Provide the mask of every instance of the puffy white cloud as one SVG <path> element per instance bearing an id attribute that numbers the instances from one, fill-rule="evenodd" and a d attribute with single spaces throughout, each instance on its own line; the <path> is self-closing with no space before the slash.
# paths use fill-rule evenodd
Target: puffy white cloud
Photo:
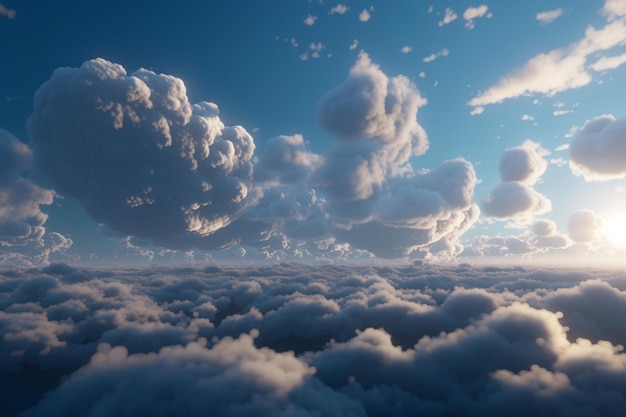
<path id="1" fill-rule="evenodd" d="M 464 11 L 463 16 L 464 20 L 466 21 L 465 26 L 468 29 L 473 29 L 475 25 L 474 20 L 478 18 L 490 18 L 494 15 L 490 12 L 487 5 L 481 5 L 476 7 L 469 7 Z"/>
<path id="2" fill-rule="evenodd" d="M 247 197 L 252 181 L 252 157 L 255 146 L 253 139 L 242 126 L 227 127 L 221 122 L 216 104 L 204 102 L 192 105 L 188 100 L 184 83 L 178 78 L 141 69 L 129 75 L 122 66 L 101 59 L 86 61 L 80 68 L 59 68 L 38 90 L 34 99 L 34 111 L 27 124 L 35 155 L 35 162 L 50 179 L 58 192 L 65 196 L 76 198 L 90 216 L 114 230 L 165 246 L 176 247 L 192 246 L 219 247 L 232 239 L 224 229 L 234 222 L 247 205 Z"/>
<path id="3" fill-rule="evenodd" d="M 581 243 L 591 243 L 600 238 L 600 234 L 603 223 L 602 217 L 593 211 L 586 209 L 582 209 L 571 215 L 568 222 L 568 233 L 570 238 L 575 241 Z"/>
<path id="4" fill-rule="evenodd" d="M 500 177 L 502 182 L 518 181 L 530 185 L 534 185 L 544 173 L 547 167 L 547 162 L 542 156 L 546 154 L 546 150 L 542 149 L 539 144 L 528 140 L 523 143 L 523 145 L 507 149 L 502 155 L 499 164 L 499 169 Z"/>
<path id="5" fill-rule="evenodd" d="M 536 15 L 536 19 L 540 22 L 544 24 L 548 24 L 552 22 L 562 15 L 564 11 L 561 7 L 556 9 L 537 13 Z"/>
<path id="6" fill-rule="evenodd" d="M 569 147 L 570 157 L 570 167 L 576 175 L 581 175 L 588 181 L 601 181 L 626 177 L 626 119 L 616 119 L 611 115 L 604 115 L 588 120 L 572 139 Z"/>
<path id="7" fill-rule="evenodd" d="M 545 213 L 551 210 L 551 202 L 543 195 L 539 193 L 529 186 L 521 182 L 513 181 L 503 183 L 499 185 L 482 201 L 481 208 L 483 213 L 488 216 L 503 219 L 516 218 L 523 222 L 528 221 L 533 215 L 537 215 Z"/>
<path id="8" fill-rule="evenodd" d="M 400 52 L 405 54 L 411 52 L 413 48 L 410 46 L 406 45 L 401 48 Z"/>
<path id="9" fill-rule="evenodd" d="M 548 151 L 540 147 L 538 143 L 526 140 L 523 145 L 508 149 L 502 155 L 499 164 L 499 168 L 501 183 L 484 198 L 481 205 L 481 209 L 485 215 L 501 219 L 514 218 L 517 222 L 528 223 L 532 216 L 545 213 L 551 210 L 551 203 L 548 198 L 534 190 L 531 186 L 536 183 L 547 167 L 547 162 L 543 157 Z"/>
<path id="10" fill-rule="evenodd" d="M 351 139 L 368 138 L 381 143 L 397 143 L 401 146 L 411 146 L 413 155 L 423 154 L 427 148 L 426 134 L 416 120 L 417 110 L 427 103 L 409 79 L 402 75 L 390 78 L 381 71 L 378 65 L 374 64 L 366 53 L 361 52 L 355 65 L 351 68 L 349 77 L 344 83 L 328 92 L 322 97 L 318 106 L 318 118 L 322 127 L 338 136 Z"/>
<path id="11" fill-rule="evenodd" d="M 498 103 L 505 100 L 536 93 L 552 96 L 560 92 L 575 88 L 579 88 L 588 84 L 593 80 L 587 69 L 587 59 L 601 51 L 608 50 L 626 42 L 626 20 L 618 19 L 599 29 L 587 27 L 584 38 L 568 46 L 537 55 L 527 61 L 524 65 L 501 78 L 499 82 L 481 93 L 468 102 L 468 105 L 475 107 Z"/>
<path id="12" fill-rule="evenodd" d="M 297 134 L 289 136 L 283 135 L 269 140 L 266 144 L 263 151 L 255 165 L 255 180 L 260 181 L 267 181 L 275 177 L 283 184 L 293 184 L 301 181 L 322 164 L 322 156 L 310 152 L 306 149 L 303 135 Z"/>
<path id="13" fill-rule="evenodd" d="M 335 227 L 334 235 L 357 249 L 363 249 L 383 257 L 400 257 L 416 251 L 449 251 L 454 254 L 461 249 L 454 242 L 476 219 L 478 211 L 472 201 L 476 175 L 471 164 L 463 160 L 447 161 L 431 172 L 415 172 L 408 162 L 411 155 L 422 155 L 428 147 L 426 134 L 417 122 L 417 110 L 426 103 L 412 83 L 402 76 L 389 78 L 369 58 L 362 52 L 347 81 L 322 96 L 317 112 L 322 126 L 339 137 L 316 176 L 318 188 L 326 194 L 329 223 Z"/>

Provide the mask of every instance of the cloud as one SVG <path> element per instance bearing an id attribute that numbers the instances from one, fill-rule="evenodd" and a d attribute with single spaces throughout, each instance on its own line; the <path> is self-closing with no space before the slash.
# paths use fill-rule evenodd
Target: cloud
<path id="1" fill-rule="evenodd" d="M 590 66 L 594 71 L 604 71 L 617 68 L 626 62 L 626 53 L 617 56 L 607 57 L 602 57 Z"/>
<path id="2" fill-rule="evenodd" d="M 443 26 L 448 24 L 452 22 L 458 18 L 458 16 L 450 7 L 446 8 L 444 14 L 444 18 L 438 22 L 438 26 L 442 27 Z"/>
<path id="3" fill-rule="evenodd" d="M 500 184 L 482 201 L 481 210 L 485 215 L 501 219 L 517 218 L 524 222 L 524 219 L 534 215 L 543 214 L 551 210 L 551 203 L 546 197 L 524 183 L 514 181 Z"/>
<path id="4" fill-rule="evenodd" d="M 327 209 L 335 236 L 355 247 L 386 257 L 405 256 L 421 248 L 428 251 L 428 246 L 440 242 L 442 250 L 455 252 L 459 249 L 452 242 L 476 220 L 477 209 L 472 202 L 473 189 L 477 180 L 472 165 L 463 160 L 447 161 L 431 172 L 414 172 L 408 161 L 411 156 L 424 154 L 428 146 L 426 134 L 417 122 L 417 110 L 426 103 L 412 83 L 403 76 L 389 78 L 374 64 L 365 53 L 361 53 L 359 59 L 350 71 L 350 77 L 344 83 L 325 94 L 318 105 L 318 116 L 321 125 L 339 139 L 324 160 L 323 164 L 316 176 L 319 188 L 327 197 Z"/>
<path id="5" fill-rule="evenodd" d="M 358 46 L 358 40 L 356 39 L 355 38 L 351 44 L 350 43 L 349 49 L 351 50 L 355 50 Z"/>
<path id="6" fill-rule="evenodd" d="M 406 53 L 404 54 L 411 52 L 413 48 L 410 46 L 406 46 L 406 45 L 402 47 L 400 51 L 402 53 Z"/>
<path id="7" fill-rule="evenodd" d="M 377 143 L 399 143 L 403 148 L 405 144 L 410 144 L 415 155 L 423 154 L 427 148 L 427 141 L 423 130 L 416 121 L 417 110 L 427 102 L 405 76 L 389 78 L 374 64 L 366 53 L 361 52 L 357 61 L 350 71 L 350 76 L 345 83 L 329 91 L 322 97 L 318 106 L 318 119 L 323 128 L 345 139 L 370 138 Z"/>
<path id="8" fill-rule="evenodd" d="M 311 15 L 309 14 L 304 20 L 305 25 L 309 26 L 313 26 L 315 23 L 317 19 L 317 16 Z"/>
<path id="9" fill-rule="evenodd" d="M 61 252 L 70 247 L 73 241 L 57 233 L 47 235 L 44 225 L 49 216 L 41 211 L 41 206 L 52 204 L 55 196 L 55 192 L 40 187 L 22 175 L 31 168 L 32 160 L 32 151 L 28 146 L 20 141 L 7 131 L 0 128 L 0 261 L 7 265 L 18 264 L 43 263 L 48 262 L 50 255 L 55 252 Z"/>
<path id="10" fill-rule="evenodd" d="M 337 14 L 342 15 L 346 13 L 349 9 L 349 7 L 345 5 L 341 4 L 338 4 L 334 6 L 329 10 L 328 14 Z"/>
<path id="11" fill-rule="evenodd" d="M 602 217 L 590 210 L 586 209 L 583 209 L 576 212 L 569 218 L 568 225 L 568 233 L 571 239 L 579 243 L 590 243 L 598 239 L 602 227 L 603 221 Z"/>
<path id="12" fill-rule="evenodd" d="M 9 19 L 15 19 L 16 15 L 16 11 L 13 9 L 8 8 L 5 6 L 1 4 L 0 5 L 0 16 L 3 16 Z"/>
<path id="13" fill-rule="evenodd" d="M 604 5 L 602 9 L 601 8 L 601 13 L 607 17 L 610 22 L 618 18 L 626 15 L 626 5 L 620 0 L 606 0 Z"/>
<path id="14" fill-rule="evenodd" d="M 443 49 L 426 57 L 424 57 L 422 61 L 426 63 L 431 62 L 440 57 L 446 57 L 449 55 L 449 51 L 447 48 L 443 48 Z"/>
<path id="15" fill-rule="evenodd" d="M 527 141 L 521 146 L 507 149 L 500 158 L 499 168 L 501 183 L 482 201 L 481 208 L 483 213 L 488 216 L 503 219 L 513 218 L 522 223 L 527 223 L 532 216 L 545 213 L 551 210 L 551 202 L 543 195 L 535 191 L 531 186 L 536 183 L 547 168 L 547 161 L 542 157 L 549 153 L 537 143 L 531 141 Z"/>
<path id="16" fill-rule="evenodd" d="M 603 115 L 598 117 L 588 120 L 572 139 L 569 147 L 570 155 L 570 167 L 576 175 L 581 175 L 588 181 L 601 181 L 626 177 L 626 148 L 623 141 L 626 136 L 626 119 L 616 119 L 611 115 Z"/>
<path id="17" fill-rule="evenodd" d="M 368 9 L 363 9 L 359 15 L 359 20 L 364 23 L 370 20 L 371 16 L 370 10 L 369 12 Z"/>
<path id="18" fill-rule="evenodd" d="M 40 416 L 145 414 L 193 416 L 212 415 L 420 415 L 557 415 L 561 413 L 619 416 L 625 405 L 623 354 L 626 327 L 620 318 L 626 310 L 623 273 L 606 269 L 504 268 L 464 265 L 313 266 L 284 264 L 265 267 L 130 269 L 77 269 L 60 263 L 43 268 L 0 271 L 0 327 L 4 336 L 0 349 L 0 373 L 11 401 L 3 406 L 4 415 Z"/>
<path id="19" fill-rule="evenodd" d="M 80 68 L 59 68 L 38 90 L 34 99 L 34 111 L 27 123 L 37 165 L 50 179 L 56 190 L 64 196 L 76 198 L 91 217 L 118 232 L 166 247 L 221 247 L 233 239 L 226 230 L 239 216 L 249 203 L 247 197 L 252 183 L 252 157 L 255 146 L 253 139 L 242 126 L 225 126 L 220 119 L 218 107 L 214 103 L 202 102 L 192 105 L 188 100 L 184 83 L 176 77 L 141 69 L 129 75 L 122 66 L 101 59 L 86 61 Z"/>
<path id="20" fill-rule="evenodd" d="M 477 7 L 469 7 L 464 11 L 463 16 L 464 20 L 466 21 L 465 26 L 468 29 L 472 30 L 475 26 L 474 20 L 478 18 L 490 18 L 494 15 L 488 11 L 488 6 L 484 5 L 481 5 Z"/>
<path id="21" fill-rule="evenodd" d="M 524 95 L 543 94 L 549 97 L 566 90 L 583 87 L 592 81 L 592 77 L 587 68 L 587 59 L 601 51 L 608 50 L 626 42 L 626 22 L 623 18 L 608 23 L 601 30 L 590 27 L 586 29 L 584 38 L 568 46 L 537 55 L 527 61 L 524 65 L 501 78 L 499 82 L 481 93 L 467 103 L 474 107 L 497 103 Z"/>
<path id="22" fill-rule="evenodd" d="M 561 16 L 564 12 L 563 8 L 558 8 L 556 9 L 537 13 L 536 15 L 536 19 L 540 22 L 544 24 L 548 24 L 552 22 Z"/>
<path id="23" fill-rule="evenodd" d="M 535 184 L 544 173 L 547 167 L 547 162 L 543 157 L 547 151 L 539 146 L 539 144 L 528 140 L 523 143 L 523 145 L 507 149 L 502 155 L 499 164 L 499 169 L 500 177 L 502 182 L 518 181 L 530 185 Z"/>

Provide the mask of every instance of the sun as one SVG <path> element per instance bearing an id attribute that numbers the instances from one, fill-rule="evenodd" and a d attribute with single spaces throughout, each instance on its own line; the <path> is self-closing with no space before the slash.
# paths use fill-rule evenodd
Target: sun
<path id="1" fill-rule="evenodd" d="M 612 245 L 618 248 L 626 248 L 626 217 L 619 216 L 615 216 L 607 219 L 604 223 L 603 229 L 603 233 Z"/>

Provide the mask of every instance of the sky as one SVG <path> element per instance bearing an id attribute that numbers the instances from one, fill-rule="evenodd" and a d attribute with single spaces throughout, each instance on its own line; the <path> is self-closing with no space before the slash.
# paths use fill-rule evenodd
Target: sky
<path id="1" fill-rule="evenodd" d="M 0 0 L 0 399 L 0 414 L 7 417 L 68 416 L 402 416 L 621 416 L 626 405 L 626 113 L 626 0 L 468 1 L 368 1 L 270 0 L 105 2 Z"/>
<path id="2" fill-rule="evenodd" d="M 259 2 L 239 0 L 172 4 L 140 1 L 98 4 L 3 1 L 0 11 L 0 36 L 5 39 L 0 77 L 0 120 L 3 168 L 1 194 L 4 208 L 0 214 L 0 255 L 5 263 L 24 265 L 59 261 L 86 264 L 122 264 L 284 261 L 571 262 L 619 264 L 626 250 L 626 124 L 623 111 L 626 52 L 626 7 L 623 0 L 594 1 L 496 2 L 489 4 L 414 1 L 337 3 L 322 1 Z"/>

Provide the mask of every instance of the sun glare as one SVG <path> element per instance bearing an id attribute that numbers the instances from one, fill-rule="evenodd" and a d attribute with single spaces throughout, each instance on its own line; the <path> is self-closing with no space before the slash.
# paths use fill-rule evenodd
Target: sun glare
<path id="1" fill-rule="evenodd" d="M 620 248 L 626 248 L 626 217 L 612 217 L 605 221 L 603 229 L 604 234 L 610 243 L 614 246 Z"/>

